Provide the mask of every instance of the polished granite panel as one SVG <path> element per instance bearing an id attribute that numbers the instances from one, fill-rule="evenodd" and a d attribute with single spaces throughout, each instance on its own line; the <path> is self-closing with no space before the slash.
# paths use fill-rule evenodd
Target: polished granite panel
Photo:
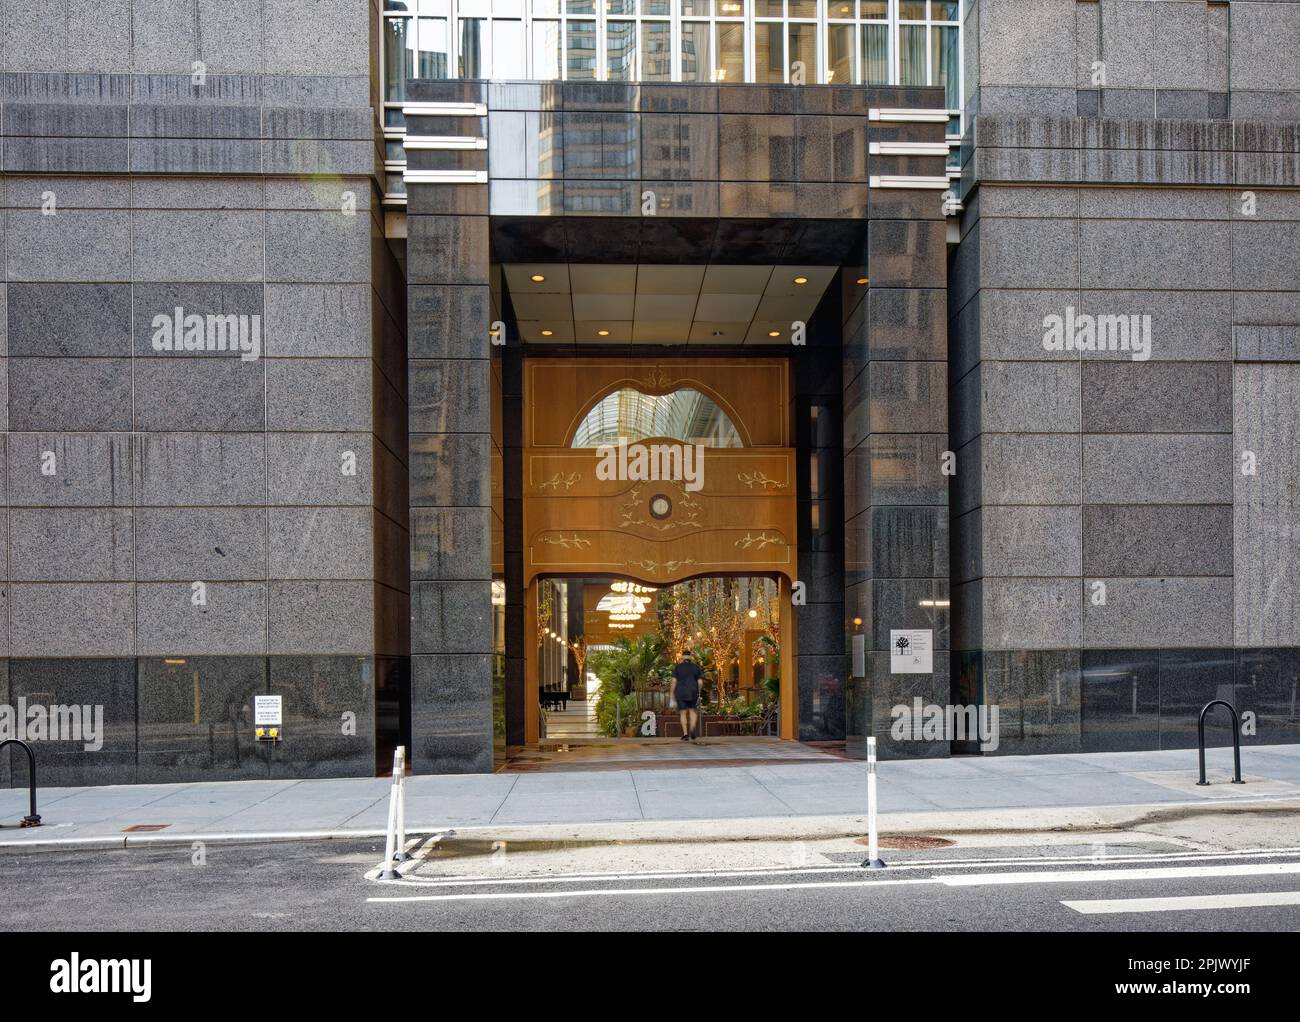
<path id="1" fill-rule="evenodd" d="M 493 766 L 493 677 L 491 656 L 487 654 L 413 656 L 411 660 L 412 748 L 412 769 L 418 773 L 489 773 Z"/>
<path id="2" fill-rule="evenodd" d="M 253 718 L 253 696 L 267 693 L 267 660 L 262 657 L 197 657 L 141 658 L 138 663 L 138 781 L 145 784 L 197 780 L 234 780 L 267 777 L 269 748 L 255 741 Z"/>
<path id="3" fill-rule="evenodd" d="M 275 746 L 270 755 L 270 777 L 372 776 L 375 768 L 375 666 L 373 658 L 332 656 L 287 656 L 270 658 L 268 693 L 283 696 L 283 741 Z"/>
<path id="4" fill-rule="evenodd" d="M 1080 748 L 1081 721 L 1079 651 L 988 651 L 982 657 L 983 704 L 999 707 L 998 748 L 988 754 L 1024 754 L 1077 752 Z"/>
<path id="5" fill-rule="evenodd" d="M 1273 648 L 1269 649 L 1240 649 L 1236 651 L 1236 708 L 1241 715 L 1250 712 L 1255 714 L 1255 733 L 1241 736 L 1242 745 L 1296 743 L 1300 740 L 1300 649 Z"/>
<path id="6" fill-rule="evenodd" d="M 947 758 L 952 746 L 946 736 L 930 739 L 924 738 L 924 730 L 915 738 L 911 728 L 902 722 L 910 721 L 916 698 L 920 698 L 922 707 L 935 706 L 945 707 L 951 703 L 950 688 L 950 661 L 948 652 L 936 651 L 933 658 L 933 674 L 891 674 L 889 651 L 867 653 L 867 668 L 871 690 L 873 732 L 877 740 L 877 755 L 881 759 Z M 865 755 L 865 741 L 861 748 Z"/>
<path id="7" fill-rule="evenodd" d="M 136 668 L 134 659 L 13 659 L 9 661 L 9 701 L 16 714 L 19 699 L 24 698 L 28 707 L 75 706 L 84 708 L 79 717 L 99 733 L 95 741 L 82 731 L 82 740 L 33 741 L 39 786 L 134 783 L 136 779 Z M 26 756 L 10 746 L 11 784 L 27 784 L 28 774 Z M 103 727 L 95 729 L 96 707 Z M 87 744 L 93 746 L 102 741 L 100 748 L 87 750 Z"/>
<path id="8" fill-rule="evenodd" d="M 1167 650 L 1160 653 L 1160 749 L 1195 748 L 1197 743 L 1197 718 L 1203 706 L 1211 700 L 1222 699 L 1235 704 L 1235 657 L 1232 649 L 1207 649 L 1203 650 Z M 1230 732 L 1226 724 L 1229 714 L 1220 707 L 1206 717 L 1206 746 L 1211 747 L 1231 744 Z"/>
<path id="9" fill-rule="evenodd" d="M 800 741 L 821 741 L 842 739 L 845 735 L 846 706 L 845 701 L 845 683 L 847 660 L 843 655 L 806 655 L 796 654 L 798 678 L 798 708 L 799 737 Z"/>
<path id="10" fill-rule="evenodd" d="M 1122 751 L 1156 749 L 1160 747 L 1160 653 L 1152 650 L 1083 650 L 1081 657 L 1081 751 Z"/>

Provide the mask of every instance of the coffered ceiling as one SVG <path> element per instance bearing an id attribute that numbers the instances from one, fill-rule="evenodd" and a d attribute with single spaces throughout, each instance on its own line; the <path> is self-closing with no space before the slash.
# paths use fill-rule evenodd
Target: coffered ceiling
<path id="1" fill-rule="evenodd" d="M 643 264 L 515 263 L 503 265 L 503 274 L 523 341 L 536 343 L 753 345 L 790 343 L 793 322 L 808 321 L 838 270 L 836 266 L 808 265 Z"/>

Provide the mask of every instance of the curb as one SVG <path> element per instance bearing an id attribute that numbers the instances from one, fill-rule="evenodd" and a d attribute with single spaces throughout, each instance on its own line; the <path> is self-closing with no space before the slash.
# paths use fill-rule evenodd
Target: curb
<path id="1" fill-rule="evenodd" d="M 866 814 L 716 819 L 641 820 L 577 823 L 499 824 L 459 825 L 452 823 L 406 827 L 408 840 L 455 832 L 459 836 L 489 835 L 513 841 L 574 840 L 598 843 L 628 842 L 657 843 L 716 841 L 780 841 L 794 838 L 817 839 L 853 838 L 866 834 Z M 894 834 L 923 833 L 1011 835 L 1064 831 L 1087 832 L 1120 830 L 1165 814 L 1182 815 L 1188 810 L 1232 811 L 1300 801 L 1296 796 L 1268 796 L 1262 797 L 1115 805 L 1048 807 L 1011 807 L 970 810 L 915 810 L 880 814 L 880 829 Z M 319 830 L 217 833 L 153 833 L 0 841 L 0 856 L 23 851 L 73 851 L 180 847 L 202 842 L 205 846 L 317 841 L 384 840 L 386 833 L 383 829 L 325 829 Z"/>

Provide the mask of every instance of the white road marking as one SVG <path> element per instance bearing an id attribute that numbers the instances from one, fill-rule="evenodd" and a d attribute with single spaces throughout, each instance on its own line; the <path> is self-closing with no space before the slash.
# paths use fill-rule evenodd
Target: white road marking
<path id="1" fill-rule="evenodd" d="M 1083 914 L 1139 913 L 1300 905 L 1300 891 L 1284 892 L 1265 892 L 1212 895 L 1077 901 L 1062 901 L 1061 904 Z"/>
<path id="2" fill-rule="evenodd" d="M 750 869 L 625 872 L 593 872 L 546 875 L 473 874 L 462 876 L 423 877 L 417 874 L 403 875 L 410 883 L 433 887 L 455 887 L 680 879 L 716 879 L 746 877 L 805 876 L 830 876 L 842 873 L 860 873 L 862 866 L 855 864 L 800 867 L 755 867 Z M 1216 853 L 1198 851 L 1155 853 L 1110 854 L 1100 861 L 1091 855 L 1059 856 L 1018 856 L 999 858 L 889 861 L 888 868 L 892 871 L 932 870 L 1024 865 L 1112 865 L 1125 863 L 1199 861 L 1207 859 L 1236 859 L 1254 857 L 1277 857 L 1300 854 L 1300 849 L 1254 849 Z M 429 864 L 432 860 L 417 860 Z"/>
<path id="3" fill-rule="evenodd" d="M 1007 885 L 1045 883 L 1111 882 L 1118 881 L 1209 878 L 1293 874 L 1300 873 L 1300 863 L 1261 863 L 1219 866 L 1081 870 L 1020 872 L 974 874 L 936 878 L 936 882 L 950 887 Z"/>
<path id="4" fill-rule="evenodd" d="M 743 891 L 784 891 L 817 888 L 855 888 L 880 885 L 895 886 L 936 883 L 932 878 L 917 878 L 830 882 L 726 885 L 653 888 L 593 889 L 581 890 L 475 893 L 458 894 L 381 897 L 366 898 L 367 902 L 378 903 L 430 902 L 477 900 L 519 900 L 636 895 L 672 895 Z"/>
<path id="5" fill-rule="evenodd" d="M 1300 873 L 1300 863 L 1258 863 L 1242 865 L 1169 868 L 1077 871 L 1046 871 L 974 874 L 962 877 L 896 878 L 867 879 L 855 881 L 827 881 L 662 887 L 570 889 L 558 891 L 517 891 L 372 897 L 365 900 L 374 903 L 397 903 L 480 900 L 525 900 L 582 897 L 603 897 L 801 890 L 863 888 L 878 885 L 890 886 L 936 884 L 950 887 L 996 885 L 1209 878 L 1291 874 Z M 512 882 L 502 879 L 501 886 L 509 886 Z"/>

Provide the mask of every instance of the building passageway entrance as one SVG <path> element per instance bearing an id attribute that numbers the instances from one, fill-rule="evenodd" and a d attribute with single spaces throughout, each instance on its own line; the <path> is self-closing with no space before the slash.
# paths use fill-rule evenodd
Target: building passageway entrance
<path id="1" fill-rule="evenodd" d="M 601 358 L 525 358 L 521 474 L 525 642 L 536 645 L 525 661 L 524 746 L 613 738 L 681 736 L 664 677 L 686 648 L 701 657 L 707 671 L 704 735 L 791 738 L 797 734 L 793 617 L 789 609 L 796 570 L 795 456 L 789 422 L 789 364 L 784 358 Z"/>

